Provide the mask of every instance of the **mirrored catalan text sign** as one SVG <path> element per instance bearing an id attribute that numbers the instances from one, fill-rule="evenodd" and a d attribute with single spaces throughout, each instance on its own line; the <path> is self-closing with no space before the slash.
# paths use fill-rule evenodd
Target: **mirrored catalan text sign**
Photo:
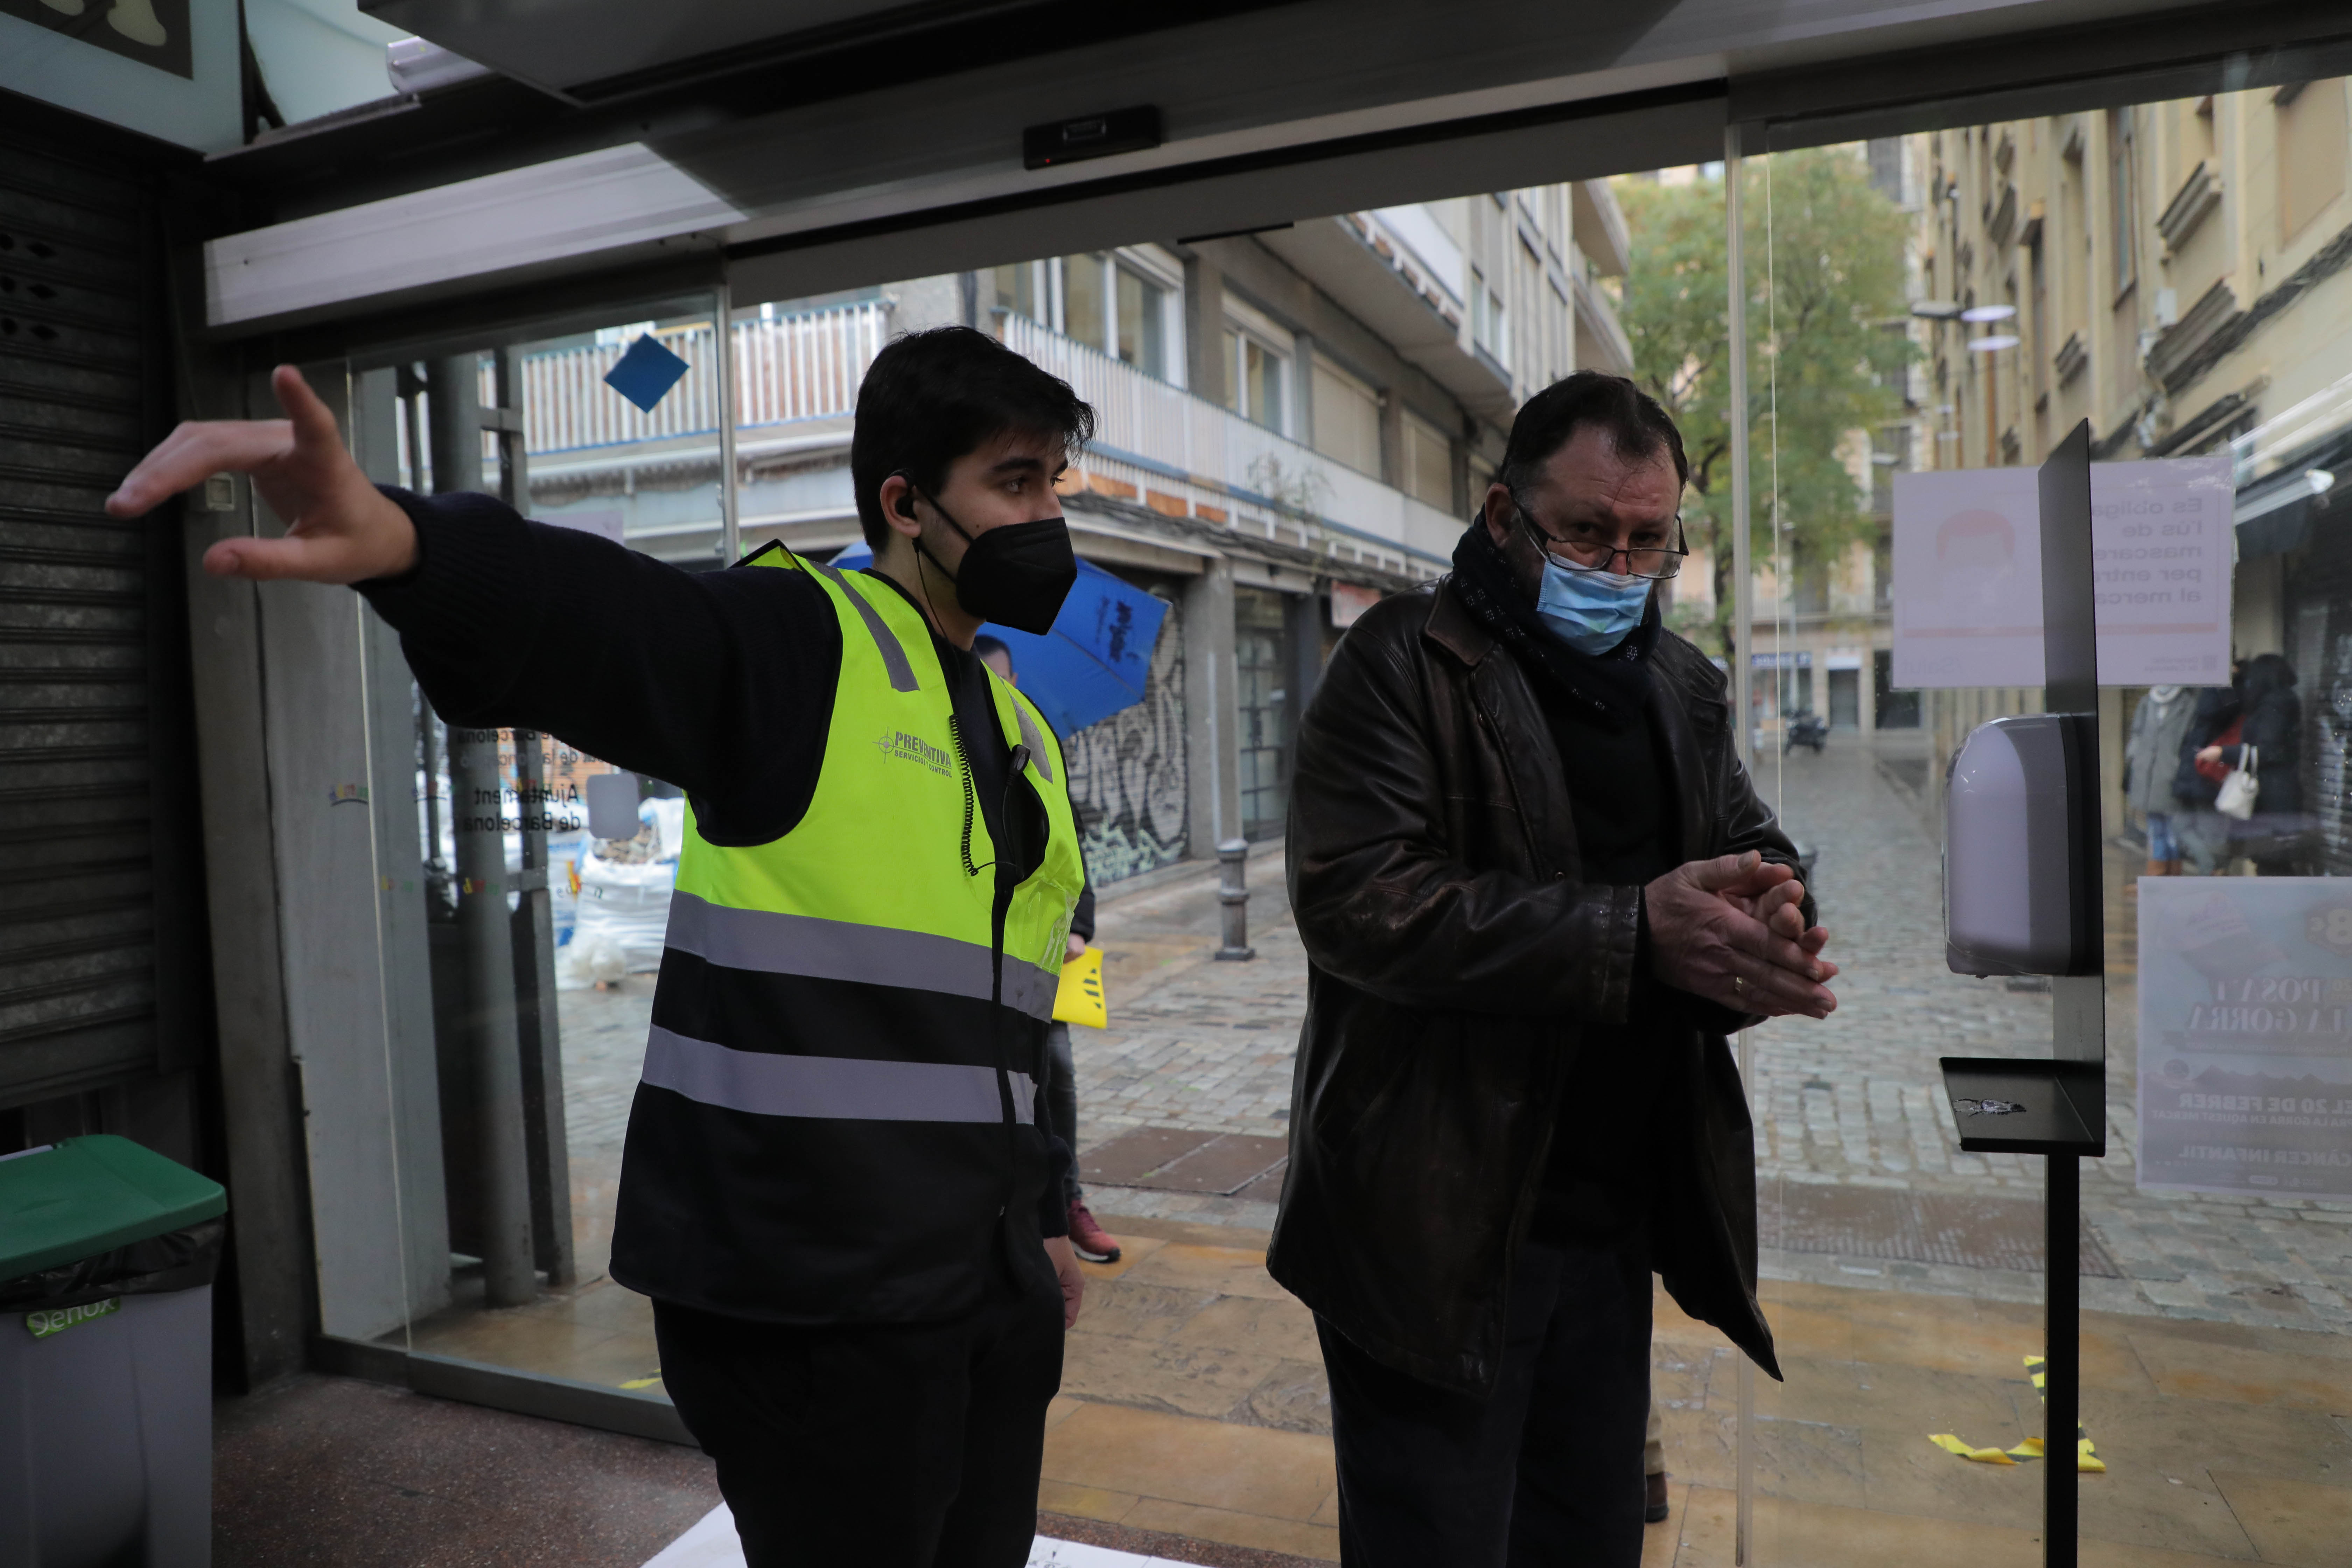
<path id="1" fill-rule="evenodd" d="M 2018 467 L 1896 475 L 1894 489 L 1893 685 L 1897 689 L 2035 686 L 2043 684 L 2036 470 Z M 2191 458 L 2094 464 L 2092 475 L 2099 677 L 2102 685 L 2226 684 L 2229 679 L 2232 480 L 2228 458 Z"/>
<path id="2" fill-rule="evenodd" d="M 2352 880 L 2320 878 L 2158 878 L 2139 881 L 2138 1184 L 2143 1186 L 2336 1198 L 2352 1196 Z"/>

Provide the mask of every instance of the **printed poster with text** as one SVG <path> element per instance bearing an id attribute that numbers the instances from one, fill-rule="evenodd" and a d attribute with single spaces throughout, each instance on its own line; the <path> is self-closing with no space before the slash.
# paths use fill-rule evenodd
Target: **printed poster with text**
<path id="1" fill-rule="evenodd" d="M 2031 467 L 1897 474 L 1894 480 L 1893 687 L 1898 689 L 2042 685 L 2038 474 Z M 2233 488 L 2230 458 L 2148 459 L 2092 465 L 2094 571 L 2100 685 L 2223 685 L 2229 682 Z"/>
<path id="2" fill-rule="evenodd" d="M 2352 1195 L 2352 879 L 2223 877 L 2144 879 L 2138 884 L 2139 928 L 2137 1094 L 2139 1186 L 2341 1198 Z"/>

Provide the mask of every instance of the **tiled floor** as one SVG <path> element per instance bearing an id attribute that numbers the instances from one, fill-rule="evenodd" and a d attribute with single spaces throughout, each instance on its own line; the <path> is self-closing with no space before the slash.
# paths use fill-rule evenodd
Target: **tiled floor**
<path id="1" fill-rule="evenodd" d="M 215 1405 L 213 1563 L 216 1568 L 284 1568 L 289 1564 L 329 1564 L 335 1568 L 487 1568 L 562 1563 L 567 1568 L 636 1568 L 707 1513 L 719 1500 L 711 1464 L 701 1453 L 682 1447 L 441 1400 L 379 1384 L 302 1373 L 249 1395 L 221 1398 Z"/>

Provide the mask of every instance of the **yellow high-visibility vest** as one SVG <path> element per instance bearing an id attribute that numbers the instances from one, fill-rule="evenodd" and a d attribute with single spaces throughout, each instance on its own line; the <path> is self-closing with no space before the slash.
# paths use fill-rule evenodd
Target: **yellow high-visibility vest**
<path id="1" fill-rule="evenodd" d="M 612 1274 L 633 1289 L 719 1312 L 791 1321 L 914 1318 L 956 1310 L 1003 1216 L 1033 1215 L 1046 1161 L 1035 1113 L 1045 1034 L 1084 871 L 1061 746 L 1040 713 L 1009 684 L 989 676 L 997 725 L 1014 760 L 999 820 L 1044 841 L 1027 877 L 999 879 L 999 847 L 973 784 L 953 701 L 928 623 L 889 583 L 807 562 L 774 546 L 747 564 L 811 573 L 839 617 L 842 654 L 823 762 L 809 808 L 791 830 L 764 845 L 719 845 L 704 838 L 688 815 L 642 1080 L 628 1134 Z"/>

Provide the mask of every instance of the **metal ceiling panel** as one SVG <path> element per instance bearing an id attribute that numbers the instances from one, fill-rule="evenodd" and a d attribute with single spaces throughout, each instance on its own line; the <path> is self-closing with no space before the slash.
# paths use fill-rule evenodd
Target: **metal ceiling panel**
<path id="1" fill-rule="evenodd" d="M 509 76 L 552 89 L 568 90 L 607 79 L 637 76 L 688 60 L 796 37 L 819 37 L 918 21 L 939 6 L 895 0 L 673 0 L 669 5 L 646 5 L 639 0 L 360 0 L 364 12 Z"/>

